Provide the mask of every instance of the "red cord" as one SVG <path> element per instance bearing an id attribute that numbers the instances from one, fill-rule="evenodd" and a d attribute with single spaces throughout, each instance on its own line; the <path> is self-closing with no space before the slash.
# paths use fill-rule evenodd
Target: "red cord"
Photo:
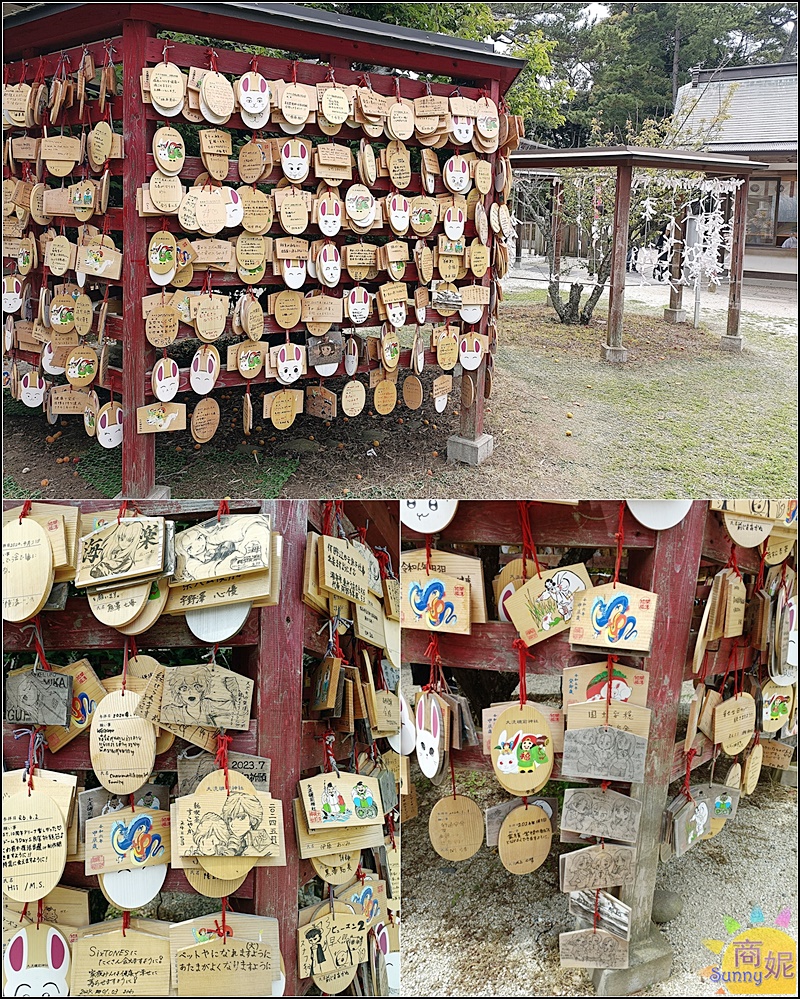
<path id="1" fill-rule="evenodd" d="M 216 736 L 217 744 L 215 759 L 215 763 L 218 769 L 223 769 L 224 775 L 226 792 L 230 794 L 229 777 L 229 770 L 228 751 L 229 747 L 232 742 L 232 737 L 227 735 L 222 731 L 218 731 Z"/>
<path id="2" fill-rule="evenodd" d="M 624 542 L 624 525 L 625 501 L 620 501 L 619 511 L 618 528 L 617 532 L 614 536 L 617 542 L 617 549 L 613 585 L 615 589 L 619 578 Z"/>
<path id="3" fill-rule="evenodd" d="M 520 706 L 523 707 L 527 702 L 527 686 L 526 673 L 527 657 L 534 658 L 528 651 L 527 645 L 522 638 L 517 638 L 512 642 L 512 647 L 517 650 L 519 658 L 519 692 Z"/>

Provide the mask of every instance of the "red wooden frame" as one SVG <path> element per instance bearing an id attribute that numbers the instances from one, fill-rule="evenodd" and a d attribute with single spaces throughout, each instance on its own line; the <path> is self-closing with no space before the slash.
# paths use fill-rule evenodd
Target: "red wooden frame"
<path id="1" fill-rule="evenodd" d="M 632 664 L 651 672 L 649 704 L 652 714 L 646 761 L 646 783 L 631 786 L 631 794 L 643 803 L 635 883 L 622 891 L 621 899 L 632 907 L 632 944 L 646 940 L 650 933 L 652 904 L 659 854 L 661 816 L 666 803 L 670 782 L 685 772 L 684 740 L 675 741 L 682 682 L 692 678 L 691 661 L 695 636 L 690 634 L 698 576 L 702 564 L 727 563 L 733 547 L 718 515 L 709 511 L 707 501 L 695 501 L 684 521 L 668 531 L 656 532 L 640 525 L 626 508 L 623 525 L 627 562 L 627 583 L 659 593 L 653 650 L 649 657 L 624 657 Z M 539 546 L 616 548 L 619 501 L 588 501 L 575 507 L 536 502 L 530 517 L 535 540 Z M 511 645 L 518 634 L 512 624 L 494 621 L 472 627 L 470 635 L 440 635 L 440 650 L 443 662 L 451 667 L 518 672 L 518 655 Z M 454 520 L 442 531 L 439 543 L 494 545 L 514 543 L 522 539 L 516 502 L 508 501 L 461 501 Z M 559 675 L 564 668 L 588 661 L 586 654 L 572 653 L 566 632 L 536 645 L 527 668 L 529 673 Z M 422 631 L 403 630 L 402 653 L 403 663 L 424 663 L 428 636 Z M 451 753 L 456 767 L 491 771 L 491 762 L 477 746 Z M 711 644 L 707 671 L 710 676 L 725 671 L 733 638 Z M 759 564 L 758 550 L 735 547 L 741 571 L 756 574 Z M 693 768 L 710 759 L 712 746 L 707 739 L 692 763 Z M 420 536 L 403 528 L 402 539 L 419 543 Z M 555 780 L 560 776 L 559 757 L 552 773 Z"/>
<path id="2" fill-rule="evenodd" d="M 144 250 L 160 220 L 138 217 L 135 191 L 147 181 L 155 168 L 150 148 L 158 116 L 152 107 L 142 104 L 138 80 L 143 66 L 161 61 L 164 44 L 155 37 L 159 30 L 174 30 L 309 54 L 320 61 L 297 63 L 297 80 L 310 84 L 327 79 L 327 65 L 334 65 L 339 83 L 357 83 L 362 73 L 350 69 L 351 62 L 366 62 L 454 78 L 464 96 L 475 97 L 485 91 L 497 102 L 524 65 L 523 60 L 496 55 L 483 45 L 402 29 L 389 33 L 373 22 L 319 15 L 315 24 L 309 9 L 286 4 L 254 5 L 220 4 L 137 4 L 91 5 L 91 17 L 79 18 L 87 4 L 69 4 L 39 17 L 35 10 L 7 19 L 4 40 L 12 80 L 35 73 L 35 57 L 46 52 L 45 72 L 54 70 L 58 55 L 52 50 L 73 43 L 72 62 L 76 66 L 84 43 L 115 35 L 116 61 L 122 62 L 125 82 L 122 95 L 112 103 L 114 117 L 122 119 L 125 144 L 125 163 L 115 162 L 112 168 L 123 177 L 123 208 L 109 211 L 111 227 L 122 231 L 123 271 L 123 314 L 107 320 L 106 337 L 123 342 L 124 362 L 121 369 L 110 367 L 103 387 L 121 396 L 124 409 L 124 437 L 122 446 L 122 496 L 138 499 L 152 494 L 156 483 L 155 436 L 136 434 L 136 409 L 152 397 L 149 377 L 157 354 L 146 339 L 140 301 L 151 290 Z M 460 436 L 475 441 L 483 432 L 485 363 L 476 372 L 475 401 L 471 408 L 461 406 Z M 207 65 L 207 48 L 176 42 L 169 50 L 169 58 L 180 66 Z M 250 69 L 250 53 L 218 50 L 219 71 L 240 74 Z M 259 67 L 269 79 L 289 78 L 292 66 L 290 60 L 259 57 Z M 415 98 L 427 92 L 423 81 L 402 77 L 402 96 Z M 372 87 L 382 93 L 394 93 L 396 76 L 371 74 Z M 247 382 L 238 372 L 223 372 L 218 381 L 220 387 L 244 386 Z M 237 275 L 215 274 L 215 287 L 242 286 Z M 189 179 L 201 172 L 201 160 L 190 157 L 182 175 Z M 451 95 L 453 84 L 430 84 L 433 94 Z M 340 134 L 344 139 L 361 137 L 362 132 L 345 128 Z M 180 391 L 188 390 L 188 369 L 181 371 Z M 268 316 L 267 333 L 284 332 Z M 16 352 L 21 359 L 37 364 L 38 355 Z M 103 44 L 93 43 L 88 46 L 102 60 Z M 494 188 L 483 201 L 487 212 L 495 198 Z M 237 114 L 227 127 L 245 129 Z M 487 334 L 487 309 L 477 331 Z M 419 190 L 420 178 L 414 177 L 408 191 Z M 400 365 L 409 365 L 410 352 L 402 352 Z M 407 281 L 415 280 L 414 265 L 407 267 Z M 427 322 L 442 321 L 430 308 Z M 374 187 L 388 190 L 388 181 L 380 180 Z M 474 224 L 467 225 L 466 236 L 474 236 Z M 78 121 L 74 108 L 65 121 Z M 308 134 L 321 134 L 315 126 L 307 126 Z M 168 227 L 177 229 L 177 220 L 169 218 Z M 350 283 L 345 273 L 340 291 Z M 429 352 L 425 361 L 432 363 L 436 358 Z M 439 180 L 436 192 L 446 190 Z M 481 281 L 490 282 L 490 270 Z M 231 163 L 230 178 L 237 176 Z M 191 286 L 200 286 L 200 275 Z M 277 180 L 280 170 L 268 180 Z"/>
<path id="3" fill-rule="evenodd" d="M 257 684 L 249 731 L 233 733 L 232 750 L 268 757 L 273 761 L 270 793 L 283 801 L 287 866 L 254 869 L 234 896 L 242 909 L 279 919 L 281 948 L 286 970 L 286 995 L 297 995 L 309 985 L 297 979 L 297 889 L 315 876 L 309 861 L 299 860 L 292 806 L 302 771 L 319 766 L 321 757 L 320 738 L 328 723 L 303 719 L 303 651 L 319 656 L 325 652 L 326 638 L 318 633 L 320 619 L 302 602 L 304 558 L 308 525 L 319 532 L 323 521 L 323 503 L 303 500 L 265 501 L 230 501 L 231 512 L 262 512 L 271 515 L 275 530 L 284 537 L 279 605 L 252 611 L 243 629 L 226 644 L 233 647 L 231 668 L 249 675 Z M 94 619 L 85 599 L 72 598 L 65 611 L 41 614 L 44 647 L 48 651 L 123 648 L 124 636 Z M 368 525 L 367 542 L 387 547 L 397 566 L 399 526 L 397 516 L 386 502 L 345 502 L 344 515 L 355 524 Z M 173 648 L 207 648 L 187 628 L 184 617 L 164 617 L 136 640 L 142 653 Z M 202 521 L 218 512 L 211 500 L 163 501 L 145 500 L 138 504 L 143 514 Z M 88 740 L 80 736 L 57 754 L 45 753 L 45 767 L 61 771 L 91 771 Z M 15 740 L 11 726 L 3 726 L 4 759 L 11 768 L 24 766 L 28 747 Z M 20 626 L 5 625 L 4 653 L 28 651 L 29 636 Z M 82 863 L 70 863 L 61 881 L 71 886 L 96 888 L 95 878 L 85 876 Z M 169 870 L 163 890 L 193 893 L 181 871 Z M 156 758 L 156 771 L 176 770 L 176 747 Z M 88 512 L 108 509 L 108 501 L 63 501 Z M 347 755 L 342 738 L 335 748 L 340 759 Z M 5 500 L 4 509 L 19 505 Z M 271 723 L 262 721 L 270 709 Z"/>

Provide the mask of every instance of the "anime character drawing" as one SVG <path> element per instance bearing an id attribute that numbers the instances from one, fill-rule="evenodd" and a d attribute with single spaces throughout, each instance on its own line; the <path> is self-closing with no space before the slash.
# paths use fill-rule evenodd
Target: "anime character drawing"
<path id="1" fill-rule="evenodd" d="M 203 814 L 196 827 L 194 837 L 196 847 L 202 856 L 263 856 L 267 854 L 270 843 L 269 834 L 261 828 L 264 818 L 263 806 L 256 795 L 245 791 L 232 790 L 226 797 L 220 812 L 209 811 Z"/>
<path id="2" fill-rule="evenodd" d="M 198 526 L 180 533 L 176 538 L 177 574 L 183 582 L 198 581 L 267 567 L 270 525 L 268 518 L 257 517 L 236 522 L 227 518 Z"/>

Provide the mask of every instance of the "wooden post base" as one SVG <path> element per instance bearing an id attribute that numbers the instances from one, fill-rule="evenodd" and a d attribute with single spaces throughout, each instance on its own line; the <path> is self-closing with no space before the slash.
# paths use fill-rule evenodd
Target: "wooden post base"
<path id="1" fill-rule="evenodd" d="M 135 497 L 127 496 L 122 492 L 113 498 L 114 500 L 137 499 L 143 498 L 150 500 L 165 500 L 171 498 L 171 490 L 169 486 L 163 485 L 155 485 L 146 497 Z"/>
<path id="2" fill-rule="evenodd" d="M 725 351 L 734 352 L 741 352 L 743 348 L 743 337 L 741 336 L 722 335 L 720 339 L 720 348 Z"/>
<path id="3" fill-rule="evenodd" d="M 627 360 L 627 349 L 622 347 L 612 347 L 604 344 L 601 350 L 601 359 L 613 363 L 625 363 Z"/>
<path id="4" fill-rule="evenodd" d="M 476 466 L 482 463 L 492 455 L 494 447 L 494 437 L 484 433 L 474 440 L 456 435 L 449 437 L 447 445 L 447 456 L 449 462 L 459 461 L 469 465 Z"/>
<path id="5" fill-rule="evenodd" d="M 673 950 L 666 937 L 652 924 L 650 934 L 643 940 L 630 943 L 630 966 L 626 969 L 596 969 L 592 974 L 592 980 L 597 996 L 626 996 L 640 991 L 657 982 L 664 981 L 669 978 L 673 959 Z"/>
<path id="6" fill-rule="evenodd" d="M 686 320 L 687 314 L 685 310 L 666 307 L 663 313 L 663 318 L 665 322 L 672 324 L 684 323 Z"/>

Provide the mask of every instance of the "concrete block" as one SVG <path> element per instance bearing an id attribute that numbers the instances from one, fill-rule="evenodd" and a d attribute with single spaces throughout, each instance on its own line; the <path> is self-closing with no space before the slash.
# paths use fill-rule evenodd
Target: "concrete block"
<path id="1" fill-rule="evenodd" d="M 492 455 L 494 447 L 494 437 L 484 433 L 475 440 L 471 440 L 457 435 L 448 438 L 447 447 L 448 462 L 454 462 L 458 461 L 474 466 L 481 464 Z"/>
<path id="2" fill-rule="evenodd" d="M 627 360 L 627 349 L 620 347 L 612 347 L 605 345 L 601 349 L 601 359 L 605 360 L 611 363 L 625 363 Z"/>
<path id="3" fill-rule="evenodd" d="M 725 351 L 734 352 L 741 352 L 743 348 L 743 336 L 735 336 L 723 335 L 720 339 L 720 348 Z"/>
<path id="4" fill-rule="evenodd" d="M 630 966 L 626 969 L 595 969 L 592 973 L 592 979 L 597 996 L 627 996 L 645 989 L 655 983 L 667 980 L 670 976 L 673 958 L 673 950 L 666 938 L 652 923 L 650 933 L 645 939 L 631 943 L 629 952 Z"/>
<path id="5" fill-rule="evenodd" d="M 672 324 L 684 323 L 686 320 L 687 314 L 685 309 L 674 309 L 667 307 L 664 308 L 663 317 L 665 322 Z"/>
<path id="6" fill-rule="evenodd" d="M 797 763 L 793 762 L 786 770 L 782 771 L 780 781 L 782 785 L 796 788 L 798 785 L 798 770 Z"/>

